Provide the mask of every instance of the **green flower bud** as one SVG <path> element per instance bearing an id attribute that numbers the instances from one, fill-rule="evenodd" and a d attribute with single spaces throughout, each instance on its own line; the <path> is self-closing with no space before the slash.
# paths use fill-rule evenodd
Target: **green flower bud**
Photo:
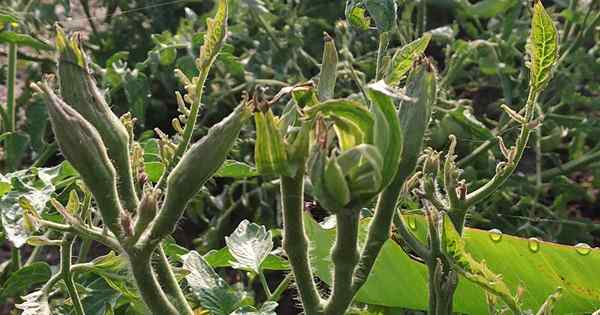
<path id="1" fill-rule="evenodd" d="M 88 66 L 87 58 L 81 47 L 78 33 L 68 38 L 60 27 L 57 27 L 56 44 L 58 51 L 58 69 L 61 95 L 65 102 L 70 105 L 76 111 L 96 129 L 106 147 L 108 156 L 114 163 L 118 175 L 118 192 L 124 202 L 125 207 L 132 210 L 136 208 L 138 202 L 133 183 L 129 157 L 129 135 L 127 129 L 116 115 L 112 112 L 103 95 L 99 90 Z"/>
<path id="2" fill-rule="evenodd" d="M 158 210 L 158 201 L 160 194 L 160 190 L 154 189 L 148 189 L 144 194 L 137 210 L 137 216 L 134 229 L 134 235 L 139 236 L 147 226 L 155 217 Z"/>
<path id="3" fill-rule="evenodd" d="M 55 137 L 62 152 L 65 157 L 79 173 L 84 182 L 93 194 L 102 213 L 105 224 L 115 233 L 120 230 L 118 222 L 119 213 L 121 208 L 116 190 L 116 172 L 108 156 L 103 142 L 97 130 L 81 115 L 57 96 L 44 81 L 37 85 L 33 83 L 32 88 L 43 94 L 46 100 L 49 114 Z"/>
<path id="4" fill-rule="evenodd" d="M 309 173 L 312 189 L 312 194 L 323 208 L 328 210 L 333 213 L 335 213 L 341 210 L 345 204 L 342 204 L 337 198 L 333 196 L 327 188 L 327 184 L 325 180 L 325 171 L 327 163 L 326 149 L 322 148 L 321 144 L 317 143 L 313 147 L 308 164 Z M 328 180 L 332 181 L 335 179 L 331 178 Z"/>
<path id="5" fill-rule="evenodd" d="M 245 102 L 233 110 L 235 111 L 219 123 L 210 128 L 208 134 L 198 141 L 190 148 L 170 174 L 167 180 L 166 198 L 161 211 L 156 219 L 152 229 L 151 236 L 153 241 L 161 239 L 172 232 L 176 222 L 183 212 L 188 202 L 197 194 L 208 179 L 219 169 L 237 138 L 242 127 L 247 119 L 251 117 L 252 111 L 249 103 Z"/>
<path id="6" fill-rule="evenodd" d="M 351 192 L 345 177 L 341 168 L 334 156 L 329 159 L 328 160 L 325 167 L 324 179 L 325 181 L 325 188 L 329 193 L 342 207 L 347 205 L 351 199 Z"/>

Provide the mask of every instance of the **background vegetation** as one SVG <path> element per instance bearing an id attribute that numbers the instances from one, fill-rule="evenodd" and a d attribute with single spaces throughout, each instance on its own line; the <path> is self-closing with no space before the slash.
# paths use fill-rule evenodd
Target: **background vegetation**
<path id="1" fill-rule="evenodd" d="M 203 43 L 206 17 L 214 15 L 214 1 L 4 1 L 0 10 L 1 99 L 2 111 L 0 197 L 3 231 L 0 235 L 4 250 L 0 253 L 0 302 L 5 313 L 16 312 L 12 304 L 24 302 L 19 298 L 47 281 L 60 255 L 54 246 L 32 247 L 29 233 L 21 230 L 23 205 L 16 202 L 25 195 L 41 213 L 50 195 L 67 204 L 74 190 L 83 201 L 85 194 L 73 169 L 62 160 L 48 125 L 48 115 L 44 101 L 29 88 L 29 82 L 39 81 L 43 73 L 56 73 L 54 23 L 60 24 L 67 33 L 79 30 L 95 76 L 118 116 L 130 111 L 136 119 L 135 136 L 145 149 L 143 170 L 150 181 L 157 182 L 162 171 L 160 143 L 153 135 L 177 133 L 171 119 L 179 114 L 174 90 L 184 91 L 172 73 L 177 66 L 189 76 L 197 75 L 194 62 Z M 538 100 L 544 120 L 531 139 L 517 172 L 500 191 L 480 204 L 467 219 L 467 226 L 486 230 L 497 229 L 507 234 L 571 245 L 586 243 L 593 247 L 600 245 L 600 75 L 600 2 L 577 0 L 543 1 L 557 25 L 561 41 L 558 64 L 553 79 Z M 514 138 L 518 130 L 500 108 L 501 103 L 517 109 L 526 102 L 528 81 L 526 43 L 529 34 L 531 2 L 518 0 L 470 0 L 398 1 L 398 18 L 390 42 L 392 48 L 400 47 L 429 32 L 433 35 L 425 53 L 439 70 L 438 96 L 424 146 L 447 151 L 449 134 L 455 134 L 459 141 L 456 152 L 465 180 L 480 185 L 494 174 L 499 152 L 496 135 Z M 266 86 L 265 95 L 273 96 L 281 88 L 314 79 L 320 72 L 324 31 L 334 37 L 340 57 L 336 98 L 356 94 L 355 79 L 366 83 L 375 77 L 378 39 L 376 30 L 361 31 L 345 23 L 345 1 L 230 0 L 229 37 L 211 72 L 193 140 L 205 135 L 208 128 L 231 112 L 245 93 Z M 207 259 L 245 305 L 268 305 L 259 274 L 230 268 L 226 240 L 245 219 L 266 227 L 272 234 L 277 249 L 281 243 L 281 212 L 276 177 L 256 176 L 254 152 L 256 133 L 253 124 L 245 125 L 227 160 L 241 162 L 208 182 L 187 209 L 166 252 L 175 263 L 192 248 L 203 255 L 214 249 Z M 99 244 L 76 241 L 77 262 L 93 262 L 99 271 L 83 275 L 78 280 L 87 314 L 133 314 L 139 301 L 131 283 L 115 275 L 123 276 L 124 268 L 114 267 L 121 263 Z M 264 272 L 272 289 L 286 278 L 287 262 L 276 251 Z M 294 289 L 285 290 L 275 313 L 298 314 Z M 319 222 L 326 219 L 327 211 L 312 203 L 306 207 Z M 46 208 L 45 219 L 60 221 L 58 212 Z M 407 198 L 402 205 L 405 209 L 417 209 L 421 205 Z M 16 64 L 11 62 L 11 45 L 17 48 Z M 12 63 L 16 66 L 16 81 L 11 83 Z M 70 303 L 55 306 L 70 312 Z M 279 114 L 284 105 L 278 104 L 272 109 Z M 11 103 L 16 117 L 11 124 Z M 597 309 L 600 293 L 594 291 Z M 51 232 L 43 236 L 52 240 Z"/>

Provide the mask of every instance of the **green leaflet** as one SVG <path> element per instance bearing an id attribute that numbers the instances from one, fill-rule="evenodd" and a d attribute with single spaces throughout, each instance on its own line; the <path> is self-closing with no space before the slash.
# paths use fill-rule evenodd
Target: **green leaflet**
<path id="1" fill-rule="evenodd" d="M 365 0 L 364 2 L 369 13 L 374 20 L 378 30 L 381 33 L 385 32 L 389 32 L 394 26 L 397 18 L 397 7 L 396 0 Z"/>
<path id="2" fill-rule="evenodd" d="M 375 145 L 379 150 L 384 159 L 382 173 L 382 187 L 387 186 L 395 176 L 399 166 L 401 156 L 403 139 L 398 114 L 392 97 L 382 92 L 382 89 L 387 87 L 383 80 L 368 86 L 368 95 L 372 102 L 371 111 L 375 117 L 375 121 L 373 129 L 373 141 Z"/>
<path id="3" fill-rule="evenodd" d="M 259 173 L 264 175 L 269 174 L 287 174 L 287 153 L 283 137 L 280 132 L 275 117 L 270 109 L 266 112 L 258 112 L 254 114 L 256 126 L 256 131 L 255 160 L 256 166 Z"/>
<path id="4" fill-rule="evenodd" d="M 513 236 L 500 234 L 499 239 L 493 232 L 470 228 L 466 228 L 464 234 L 465 248 L 476 261 L 486 261 L 486 265 L 497 274 L 501 274 L 503 280 L 513 293 L 521 285 L 524 289 L 521 308 L 525 310 L 537 310 L 559 286 L 563 288 L 562 297 L 554 304 L 554 314 L 588 314 L 597 310 L 600 304 L 600 278 L 596 276 L 597 267 L 600 263 L 600 250 L 594 249 L 583 255 L 576 247 L 540 241 L 538 252 L 529 249 L 529 240 Z M 382 248 L 371 274 L 355 300 L 359 302 L 390 307 L 399 307 L 420 310 L 427 310 L 427 267 L 409 257 L 398 244 L 392 240 L 388 240 Z M 307 215 L 305 221 L 307 234 L 312 243 L 311 258 L 316 274 L 327 283 L 331 283 L 330 250 L 335 238 L 335 229 L 325 229 Z M 454 301 L 454 312 L 474 315 L 487 314 L 488 307 L 484 290 L 479 286 L 462 278 L 459 284 Z M 411 231 L 425 241 L 424 236 L 427 232 L 427 224 L 421 215 L 405 215 Z M 364 233 L 368 227 L 369 219 L 360 222 L 360 233 Z"/>
<path id="5" fill-rule="evenodd" d="M 516 314 L 520 314 L 520 308 L 517 299 L 512 295 L 510 290 L 506 284 L 502 281 L 502 276 L 495 273 L 486 266 L 485 261 L 480 262 L 474 259 L 465 249 L 465 241 L 456 230 L 452 222 L 448 216 L 445 216 L 443 222 L 443 249 L 446 256 L 450 262 L 463 277 L 485 289 L 487 291 L 501 298 Z"/>
<path id="6" fill-rule="evenodd" d="M 370 18 L 365 15 L 366 9 L 359 7 L 353 6 L 349 0 L 346 9 L 346 17 L 349 23 L 353 26 L 358 28 L 362 30 L 368 30 L 370 25 Z"/>
<path id="7" fill-rule="evenodd" d="M 419 55 L 423 54 L 431 39 L 432 35 L 431 33 L 425 33 L 422 37 L 413 41 L 398 49 L 394 54 L 388 68 L 387 73 L 384 78 L 386 83 L 392 86 L 398 85 L 402 79 L 412 67 Z"/>
<path id="8" fill-rule="evenodd" d="M 465 13 L 473 17 L 480 18 L 489 18 L 497 16 L 504 13 L 519 2 L 516 0 L 484 0 L 471 5 L 468 1 L 464 1 L 463 5 Z"/>
<path id="9" fill-rule="evenodd" d="M 207 18 L 207 30 L 204 39 L 204 43 L 200 50 L 200 55 L 197 63 L 198 69 L 202 72 L 208 72 L 211 66 L 214 62 L 221 47 L 225 39 L 227 32 L 228 4 L 227 0 L 219 0 L 216 15 L 212 18 Z"/>
<path id="10" fill-rule="evenodd" d="M 324 101 L 333 98 L 334 94 L 335 87 L 337 75 L 337 70 L 338 56 L 334 41 L 328 34 L 325 34 L 325 39 L 323 56 L 320 76 L 318 86 L 318 90 L 319 100 Z"/>
<path id="11" fill-rule="evenodd" d="M 22 34 L 11 31 L 2 31 L 0 34 L 0 44 L 8 43 L 15 44 L 19 46 L 25 46 L 40 50 L 51 50 L 54 48 L 48 44 L 26 34 Z"/>
<path id="12" fill-rule="evenodd" d="M 243 220 L 231 235 L 224 238 L 228 249 L 235 260 L 231 262 L 233 269 L 252 270 L 255 274 L 259 274 L 262 270 L 262 264 L 270 254 L 273 248 L 272 231 L 267 231 L 265 226 L 252 223 L 247 220 Z"/>
<path id="13" fill-rule="evenodd" d="M 0 293 L 0 297 L 18 297 L 34 285 L 44 283 L 49 280 L 52 274 L 50 267 L 46 262 L 35 262 L 30 265 L 22 268 L 10 274 L 10 276 L 6 281 L 2 290 Z"/>
<path id="14" fill-rule="evenodd" d="M 530 59 L 530 86 L 533 91 L 540 91 L 548 82 L 552 76 L 553 69 L 558 58 L 558 35 L 557 30 L 551 18 L 539 0 L 536 0 L 533 11 L 530 36 L 528 40 L 527 48 Z"/>

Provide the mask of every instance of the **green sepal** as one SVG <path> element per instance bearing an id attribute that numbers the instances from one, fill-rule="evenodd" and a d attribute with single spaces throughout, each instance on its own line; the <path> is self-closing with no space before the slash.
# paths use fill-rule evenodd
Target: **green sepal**
<path id="1" fill-rule="evenodd" d="M 389 95 L 383 92 L 391 89 L 382 81 L 369 85 L 367 93 L 372 102 L 371 111 L 375 119 L 373 135 L 373 143 L 378 149 L 380 153 L 384 158 L 382 174 L 382 183 L 383 187 L 387 186 L 392 180 L 397 172 L 400 163 L 403 141 L 403 137 L 397 110 L 394 103 L 394 99 Z"/>
<path id="2" fill-rule="evenodd" d="M 256 130 L 255 161 L 257 169 L 262 175 L 289 175 L 289 170 L 287 166 L 287 155 L 286 148 L 283 137 L 278 127 L 278 123 L 270 109 L 265 112 L 256 112 L 254 116 L 255 118 Z"/>

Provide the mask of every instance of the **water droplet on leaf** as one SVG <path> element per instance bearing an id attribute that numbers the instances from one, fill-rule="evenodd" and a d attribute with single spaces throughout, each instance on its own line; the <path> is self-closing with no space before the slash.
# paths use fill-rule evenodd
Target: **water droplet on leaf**
<path id="1" fill-rule="evenodd" d="M 574 246 L 577 252 L 582 255 L 587 255 L 592 251 L 592 247 L 589 245 L 585 243 L 579 243 Z"/>
<path id="2" fill-rule="evenodd" d="M 537 238 L 533 237 L 528 239 L 528 246 L 531 251 L 534 252 L 534 253 L 539 251 L 540 247 L 540 242 Z"/>
<path id="3" fill-rule="evenodd" d="M 489 236 L 490 238 L 493 242 L 497 242 L 501 241 L 503 234 L 499 229 L 491 229 L 489 232 Z"/>

